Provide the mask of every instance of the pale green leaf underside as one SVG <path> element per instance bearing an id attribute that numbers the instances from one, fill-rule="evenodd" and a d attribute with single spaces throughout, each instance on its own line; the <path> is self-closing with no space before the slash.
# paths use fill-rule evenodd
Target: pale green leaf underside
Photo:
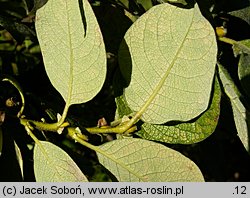
<path id="1" fill-rule="evenodd" d="M 140 129 L 136 134 L 143 138 L 148 140 L 152 140 L 174 144 L 190 144 L 199 142 L 205 139 L 213 133 L 217 125 L 220 112 L 220 103 L 221 93 L 218 81 L 216 78 L 214 85 L 214 90 L 212 94 L 212 100 L 207 111 L 205 111 L 202 115 L 195 119 L 189 122 L 183 122 L 175 124 L 167 123 L 163 125 L 152 124 L 148 123 L 144 123 L 139 127 Z M 126 102 L 122 96 L 116 98 L 116 103 L 118 108 L 119 118 L 129 114 L 132 112 L 129 108 Z"/>
<path id="2" fill-rule="evenodd" d="M 249 138 L 248 127 L 250 126 L 248 122 L 249 122 L 249 113 L 244 106 L 240 100 L 239 92 L 238 91 L 234 83 L 227 72 L 223 67 L 223 66 L 219 64 L 219 73 L 220 79 L 223 85 L 225 93 L 229 98 L 231 102 L 233 113 L 235 123 L 238 134 L 238 135 L 246 150 L 249 152 Z"/>
<path id="3" fill-rule="evenodd" d="M 40 141 L 42 148 L 40 146 L 36 144 L 34 150 L 34 169 L 36 180 L 36 181 L 41 182 L 87 182 L 88 180 L 75 163 L 66 152 L 61 149 L 55 145 L 49 142 L 44 141 Z"/>
<path id="4" fill-rule="evenodd" d="M 59 0 L 49 0 L 47 4 L 37 11 L 36 24 L 36 30 L 44 60 L 46 71 L 50 80 L 54 86 L 60 93 L 68 104 L 82 103 L 91 100 L 100 90 L 104 82 L 106 74 L 106 58 L 103 38 L 93 11 L 87 0 L 82 0 L 82 5 L 76 0 L 71 1 Z M 80 7 L 84 8 L 81 17 Z"/>
<path id="5" fill-rule="evenodd" d="M 168 148 L 160 144 L 152 142 L 146 140 L 131 138 L 127 138 L 129 139 L 116 140 L 104 144 L 98 147 L 105 153 L 105 155 L 97 153 L 100 163 L 106 167 L 119 181 L 130 182 L 140 182 L 145 181 L 156 182 L 160 182 L 191 181 L 204 181 L 202 174 L 197 166 L 189 159 L 184 156 L 178 152 Z"/>
<path id="6" fill-rule="evenodd" d="M 192 9 L 183 9 L 167 4 L 161 4 L 154 7 L 147 12 L 134 23 L 127 32 L 125 36 L 125 41 L 121 44 L 119 52 L 119 62 L 122 74 L 129 84 L 125 91 L 125 98 L 133 111 L 138 111 L 150 98 L 154 98 L 143 115 L 142 119 L 146 122 L 157 124 L 161 124 L 173 120 L 187 121 L 199 115 L 208 108 L 216 61 L 217 48 L 215 35 L 212 27 L 209 23 L 201 14 L 197 5 Z M 131 66 L 131 72 L 128 72 Z"/>

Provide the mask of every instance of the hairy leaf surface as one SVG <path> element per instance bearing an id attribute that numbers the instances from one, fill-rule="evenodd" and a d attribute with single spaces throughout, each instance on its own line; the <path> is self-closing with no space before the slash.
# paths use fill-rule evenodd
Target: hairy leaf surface
<path id="1" fill-rule="evenodd" d="M 86 0 L 73 1 L 57 0 L 49 1 L 42 8 L 37 11 L 36 25 L 36 29 L 43 56 L 46 71 L 51 82 L 60 93 L 68 104 L 82 103 L 91 100 L 100 90 L 104 82 L 106 74 L 106 57 L 103 39 L 97 21 L 90 5 Z"/>
<path id="2" fill-rule="evenodd" d="M 172 120 L 187 121 L 199 115 L 207 109 L 209 102 L 215 68 L 217 49 L 216 40 L 213 28 L 210 24 L 201 14 L 197 5 L 192 9 L 183 9 L 167 4 L 161 4 L 154 7 L 139 18 L 130 28 L 127 32 L 119 50 L 119 62 L 123 76 L 126 80 L 128 86 L 125 90 L 125 98 L 128 104 L 133 111 L 138 111 L 147 104 L 146 110 L 142 116 L 143 121 L 155 124 L 162 124 Z"/>
<path id="3" fill-rule="evenodd" d="M 41 145 L 35 145 L 34 152 L 34 170 L 37 183 L 38 182 L 84 182 L 88 181 L 84 174 L 81 171 L 75 163 L 66 152 L 62 150 L 62 149 L 51 143 L 46 141 L 40 141 Z"/>
<path id="4" fill-rule="evenodd" d="M 203 177 L 198 167 L 189 159 L 184 156 L 178 152 L 164 146 L 163 145 L 145 140 L 132 138 L 116 140 L 104 144 L 98 147 L 104 152 L 100 153 L 97 153 L 100 163 L 106 167 L 119 181 L 134 182 L 148 181 L 149 182 L 160 182 L 189 181 L 204 181 Z"/>

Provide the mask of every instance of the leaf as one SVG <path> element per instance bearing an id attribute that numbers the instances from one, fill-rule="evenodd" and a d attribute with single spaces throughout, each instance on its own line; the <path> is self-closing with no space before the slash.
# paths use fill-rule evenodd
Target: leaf
<path id="1" fill-rule="evenodd" d="M 23 19 L 22 18 L 22 22 L 33 22 L 35 15 L 37 10 L 46 4 L 48 0 L 34 0 L 34 5 L 32 9 L 28 14 L 28 16 Z"/>
<path id="2" fill-rule="evenodd" d="M 33 6 L 31 13 L 32 11 L 35 12 L 40 8 L 45 5 L 48 1 L 49 0 L 34 0 L 34 8 Z"/>
<path id="3" fill-rule="evenodd" d="M 127 8 L 129 8 L 129 0 L 120 0 L 121 4 L 123 5 Z"/>
<path id="4" fill-rule="evenodd" d="M 23 179 L 24 177 L 23 162 L 23 159 L 22 154 L 20 149 L 14 140 L 14 144 L 16 155 L 16 156 L 20 169 L 22 177 Z"/>
<path id="5" fill-rule="evenodd" d="M 250 64 L 250 53 L 241 53 L 240 56 L 238 67 L 238 73 L 241 84 L 244 90 L 249 97 L 250 97 Z M 249 40 L 245 40 L 245 44 L 249 49 L 250 47 L 250 38 Z"/>
<path id="6" fill-rule="evenodd" d="M 196 181 L 204 181 L 202 174 L 197 166 L 190 160 L 178 152 L 164 146 L 160 144 L 144 140 L 132 138 L 127 139 L 117 140 L 103 144 L 99 147 L 102 153 L 98 152 L 97 153 L 100 163 L 106 167 L 119 181 L 124 182 L 153 182 Z"/>
<path id="7" fill-rule="evenodd" d="M 250 55 L 250 40 L 241 40 L 243 41 L 238 41 L 233 44 L 233 51 L 235 56 L 238 56 L 240 54 L 246 54 Z"/>
<path id="8" fill-rule="evenodd" d="M 187 4 L 186 0 L 157 0 L 157 2 L 162 3 L 178 3 L 183 5 L 187 5 Z"/>
<path id="9" fill-rule="evenodd" d="M 250 10 L 250 6 L 246 6 L 248 7 L 245 7 L 241 9 L 230 12 L 228 13 L 231 15 L 239 18 L 243 20 L 248 23 L 249 26 L 250 24 L 250 14 L 249 16 Z M 248 1 L 248 5 L 250 4 Z"/>
<path id="10" fill-rule="evenodd" d="M 137 3 L 142 5 L 143 7 L 146 11 L 150 9 L 151 7 L 152 9 L 153 3 L 152 5 L 152 0 L 137 0 Z"/>
<path id="11" fill-rule="evenodd" d="M 152 8 L 136 21 L 128 30 L 120 47 L 119 54 L 119 62 L 122 74 L 126 80 L 128 87 L 124 90 L 126 100 L 130 108 L 134 111 L 144 111 L 142 119 L 143 121 L 155 124 L 162 124 L 172 120 L 187 121 L 199 115 L 208 108 L 213 79 L 215 68 L 217 49 L 215 34 L 213 28 L 209 23 L 201 14 L 197 5 L 192 9 L 184 9 L 168 4 L 160 4 Z"/>
<path id="12" fill-rule="evenodd" d="M 24 41 L 25 37 L 28 37 L 33 40 L 36 40 L 36 36 L 34 30 L 33 30 L 24 24 L 21 23 L 8 17 L 4 16 L 3 17 L 0 13 L 0 26 L 4 27 L 13 37 L 14 39 L 20 43 L 21 43 Z"/>
<path id="13" fill-rule="evenodd" d="M 51 82 L 60 93 L 68 104 L 82 103 L 91 100 L 100 90 L 104 82 L 106 74 L 106 57 L 103 39 L 97 21 L 90 5 L 86 0 L 73 1 L 57 0 L 49 1 L 41 8 L 37 12 L 36 29 L 43 56 L 46 71 Z"/>
<path id="14" fill-rule="evenodd" d="M 61 149 L 55 145 L 49 142 L 43 141 L 39 141 L 40 143 L 35 145 L 34 152 L 34 170 L 37 183 L 38 182 L 84 182 L 88 181 L 84 174 L 81 171 L 75 163 L 66 152 Z"/>
<path id="15" fill-rule="evenodd" d="M 232 107 L 235 124 L 238 132 L 238 135 L 246 150 L 249 152 L 249 135 L 248 131 L 250 122 L 249 123 L 250 119 L 249 113 L 242 103 L 240 99 L 240 94 L 231 78 L 227 72 L 223 67 L 222 65 L 218 64 L 219 68 L 219 73 L 220 79 L 224 88 L 224 90 L 226 94 L 230 100 Z"/>

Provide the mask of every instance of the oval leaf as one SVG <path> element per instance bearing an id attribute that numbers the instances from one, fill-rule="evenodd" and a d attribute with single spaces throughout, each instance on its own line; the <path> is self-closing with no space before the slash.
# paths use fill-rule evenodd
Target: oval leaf
<path id="1" fill-rule="evenodd" d="M 250 115 L 249 113 L 242 103 L 240 99 L 240 95 L 238 90 L 237 90 L 236 86 L 231 78 L 227 72 L 223 67 L 222 65 L 218 64 L 219 68 L 219 73 L 220 79 L 223 85 L 224 90 L 226 94 L 230 100 L 232 107 L 234 119 L 238 135 L 245 148 L 248 152 L 250 152 L 249 148 L 249 137 L 248 130 L 250 126 Z"/>
<path id="2" fill-rule="evenodd" d="M 37 11 L 36 25 L 36 29 L 43 56 L 46 71 L 51 82 L 60 93 L 68 104 L 82 103 L 91 100 L 100 90 L 104 82 L 106 74 L 106 57 L 103 39 L 97 21 L 89 3 L 85 0 L 74 1 L 55 0 L 50 1 Z"/>
<path id="3" fill-rule="evenodd" d="M 84 182 L 88 181 L 84 174 L 81 171 L 75 163 L 66 152 L 61 149 L 55 145 L 49 142 L 44 141 L 40 141 L 39 145 L 36 144 L 34 150 L 34 169 L 36 180 L 36 181 L 41 182 Z"/>
<path id="4" fill-rule="evenodd" d="M 209 23 L 201 14 L 197 5 L 192 9 L 183 9 L 167 4 L 161 4 L 152 8 L 135 22 L 126 33 L 124 42 L 121 44 L 119 52 L 119 60 L 121 71 L 129 86 L 125 90 L 125 98 L 133 111 L 137 111 L 141 109 L 143 105 L 149 104 L 143 116 L 143 121 L 156 124 L 161 124 L 173 120 L 187 121 L 199 115 L 208 108 L 215 67 L 217 50 L 216 40 L 213 28 Z"/>
<path id="5" fill-rule="evenodd" d="M 126 182 L 137 182 L 141 181 L 156 182 L 163 182 L 170 181 L 168 182 L 181 181 L 204 181 L 203 177 L 198 167 L 190 160 L 178 152 L 164 146 L 160 144 L 144 140 L 132 138 L 116 140 L 106 143 L 100 146 L 101 152 L 97 152 L 98 157 L 101 164 L 105 166 L 119 181 Z"/>

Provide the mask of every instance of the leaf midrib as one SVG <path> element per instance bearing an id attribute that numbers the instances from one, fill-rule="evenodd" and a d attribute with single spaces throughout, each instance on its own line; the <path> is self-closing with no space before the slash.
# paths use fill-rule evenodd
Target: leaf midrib
<path id="1" fill-rule="evenodd" d="M 66 106 L 69 106 L 71 101 L 72 92 L 73 90 L 73 66 L 74 62 L 73 59 L 74 53 L 72 49 L 72 40 L 71 36 L 70 19 L 69 15 L 68 13 L 70 12 L 66 12 L 67 16 L 67 20 L 68 32 L 69 43 L 70 55 L 70 75 L 69 80 L 68 95 L 66 103 Z M 66 5 L 66 9 L 68 10 L 68 3 L 69 2 L 65 1 Z"/>
<path id="2" fill-rule="evenodd" d="M 126 170 L 138 178 L 140 179 L 138 180 L 145 181 L 146 181 L 145 177 L 142 177 L 144 176 L 138 174 L 122 161 L 117 159 L 112 155 L 108 153 L 100 147 L 95 146 L 91 145 L 92 148 L 90 149 L 92 149 L 99 153 L 108 158 L 114 162 L 119 165 Z"/>
<path id="3" fill-rule="evenodd" d="M 73 59 L 74 55 L 74 51 L 72 49 L 72 42 L 71 35 L 70 20 L 69 12 L 66 12 L 67 20 L 67 28 L 69 43 L 69 48 L 70 52 L 69 57 L 69 71 L 68 88 L 67 98 L 65 102 L 65 105 L 61 119 L 58 122 L 59 127 L 62 124 L 66 118 L 68 111 L 70 104 L 71 106 L 71 101 L 73 89 L 73 71 L 74 73 L 73 67 L 74 63 Z M 66 10 L 68 10 L 68 1 L 65 1 L 66 6 Z"/>
<path id="4" fill-rule="evenodd" d="M 50 167 L 51 167 L 52 170 L 55 170 L 55 173 L 58 178 L 63 178 L 61 174 L 59 172 L 58 167 L 55 163 L 54 161 L 49 155 L 47 151 L 44 147 L 41 141 L 38 140 L 37 144 L 38 148 L 36 149 L 41 149 L 41 154 L 43 154 L 48 163 L 47 165 Z"/>
<path id="5" fill-rule="evenodd" d="M 136 114 L 136 116 L 134 116 L 138 118 L 141 117 L 144 112 L 145 112 L 157 95 L 159 91 L 160 91 L 164 84 L 166 80 L 170 73 L 171 69 L 172 69 L 179 54 L 181 50 L 182 49 L 185 42 L 187 36 L 189 32 L 191 27 L 192 27 L 194 15 L 195 10 L 194 9 L 192 19 L 189 27 L 188 30 L 185 35 L 181 44 L 172 61 L 167 69 L 167 70 L 164 75 L 156 86 L 152 93 L 149 97 L 144 104 Z M 158 28 L 157 26 L 157 30 L 158 32 Z M 178 9 L 177 7 L 176 9 Z"/>

